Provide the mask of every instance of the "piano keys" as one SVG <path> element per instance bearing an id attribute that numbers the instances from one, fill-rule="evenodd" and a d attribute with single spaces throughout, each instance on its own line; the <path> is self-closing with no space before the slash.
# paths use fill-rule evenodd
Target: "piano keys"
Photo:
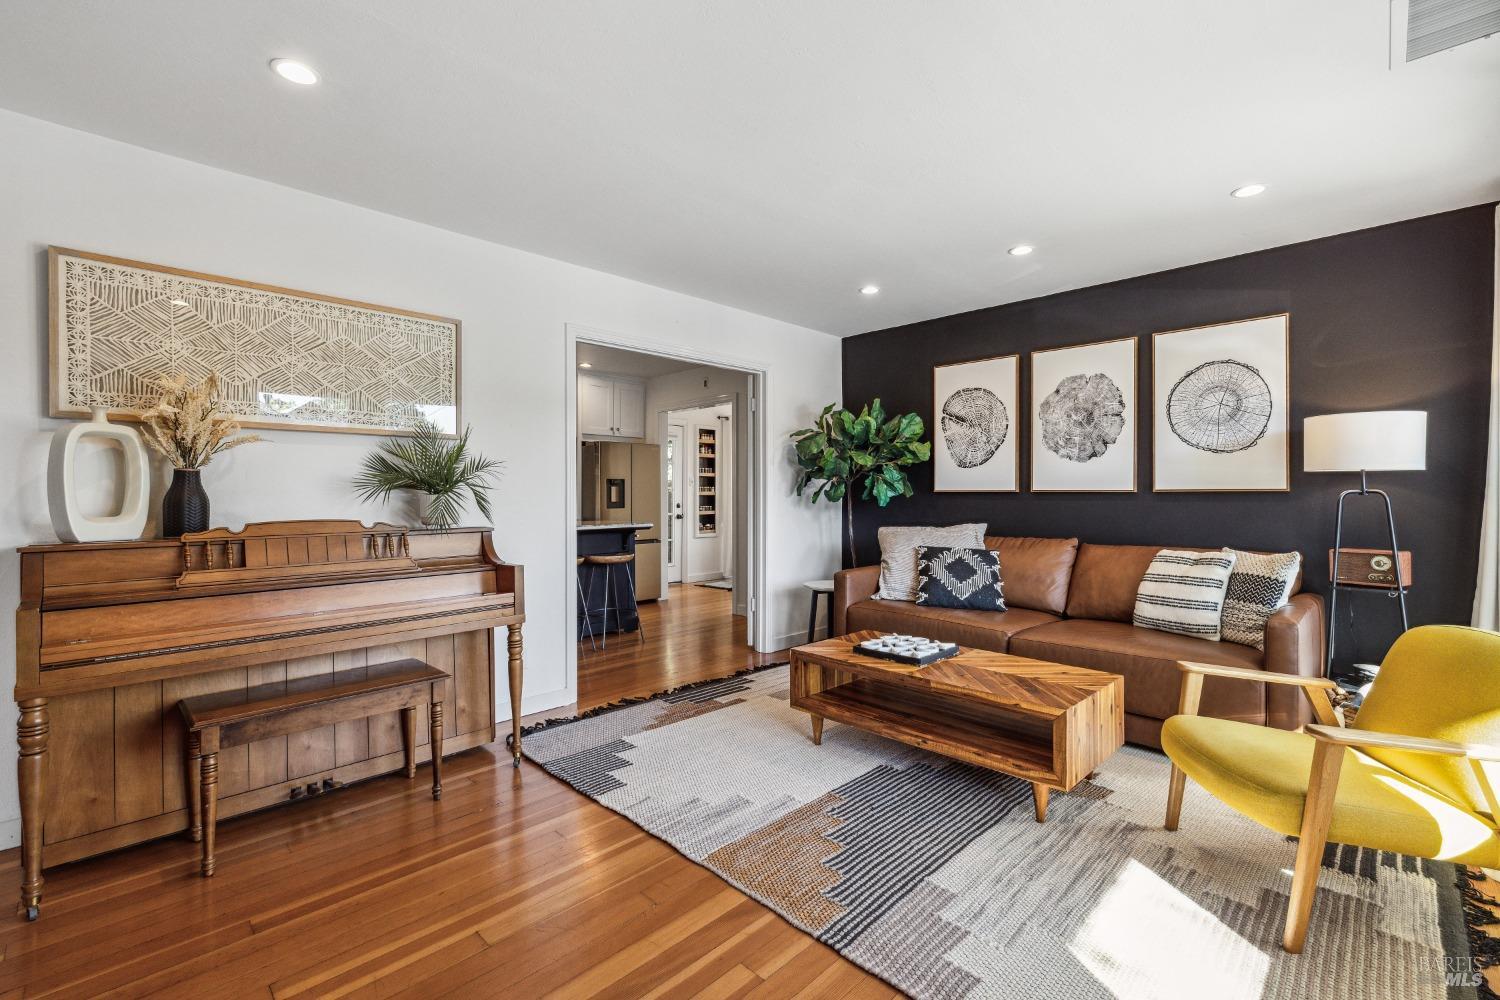
<path id="1" fill-rule="evenodd" d="M 186 830 L 189 824 L 183 726 L 175 705 L 183 697 L 281 686 L 292 692 L 356 675 L 379 676 L 384 666 L 415 657 L 448 673 L 443 754 L 495 741 L 493 628 L 506 627 L 510 704 L 520 705 L 524 602 L 523 569 L 498 558 L 488 529 L 420 530 L 333 520 L 270 522 L 189 534 L 179 539 L 28 546 L 21 549 L 21 603 L 17 613 L 17 702 L 22 841 L 21 910 L 34 919 L 39 909 L 43 868 Z M 326 779 L 345 783 L 403 768 L 401 732 L 395 715 L 351 722 L 234 749 L 219 759 L 219 816 L 228 817 L 289 799 L 293 790 Z M 512 722 L 513 759 L 520 761 L 519 712 Z M 419 760 L 431 758 L 424 714 Z"/>

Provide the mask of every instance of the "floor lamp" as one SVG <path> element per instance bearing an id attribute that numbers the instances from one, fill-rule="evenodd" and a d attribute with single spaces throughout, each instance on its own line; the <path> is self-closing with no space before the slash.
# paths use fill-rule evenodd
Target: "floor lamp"
<path id="1" fill-rule="evenodd" d="M 1360 488 L 1341 491 L 1338 500 L 1331 580 L 1325 675 L 1331 675 L 1334 659 L 1339 568 L 1345 501 L 1352 496 L 1378 496 L 1384 501 L 1403 633 L 1408 627 L 1404 580 L 1392 505 L 1387 492 L 1368 487 L 1367 472 L 1425 470 L 1426 411 L 1370 411 L 1308 417 L 1304 421 L 1304 472 L 1359 472 Z"/>

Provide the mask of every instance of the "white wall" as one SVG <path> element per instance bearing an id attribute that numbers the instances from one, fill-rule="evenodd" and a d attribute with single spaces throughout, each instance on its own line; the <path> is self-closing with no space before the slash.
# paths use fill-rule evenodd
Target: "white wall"
<path id="1" fill-rule="evenodd" d="M 507 463 L 496 502 L 496 547 L 503 557 L 526 566 L 527 595 L 525 712 L 574 701 L 575 678 L 567 676 L 567 617 L 573 595 L 572 566 L 563 564 L 575 510 L 565 482 L 567 386 L 575 374 L 565 358 L 564 324 L 587 324 L 653 345 L 689 350 L 723 344 L 767 372 L 764 402 L 775 441 L 768 442 L 767 523 L 769 610 L 777 642 L 797 634 L 800 580 L 824 575 L 837 560 L 838 524 L 832 505 L 816 509 L 792 497 L 793 470 L 782 433 L 810 422 L 821 405 L 840 396 L 840 347 L 836 338 L 698 299 L 0 111 L 0 340 L 10 380 L 0 398 L 0 469 L 6 470 L 0 530 L 0 649 L 13 651 L 19 545 L 55 540 L 46 509 L 46 461 L 50 433 L 63 422 L 46 418 L 47 318 L 45 248 L 48 243 L 460 318 L 463 323 L 463 415 L 480 450 Z M 375 437 L 270 431 L 268 443 L 242 448 L 216 461 L 205 473 L 215 524 L 315 517 L 400 518 L 406 511 L 356 503 L 347 484 Z M 18 843 L 13 714 L 6 711 L 0 734 L 0 847 Z M 498 717 L 511 714 L 501 690 Z M 4 672 L 13 684 L 13 654 Z"/>

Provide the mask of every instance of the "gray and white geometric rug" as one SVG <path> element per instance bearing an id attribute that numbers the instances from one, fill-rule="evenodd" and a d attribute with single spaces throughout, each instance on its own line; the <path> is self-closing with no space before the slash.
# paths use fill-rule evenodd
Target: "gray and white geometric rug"
<path id="1" fill-rule="evenodd" d="M 820 747 L 811 743 L 808 716 L 788 706 L 788 669 L 782 665 L 533 731 L 523 741 L 525 755 L 552 774 L 654 834 L 860 965 L 916 998 L 1127 998 L 1467 1000 L 1481 996 L 1454 865 L 1336 846 L 1328 852 L 1304 954 L 1291 956 L 1279 948 L 1295 844 L 1238 815 L 1189 783 L 1179 832 L 1162 829 L 1169 764 L 1161 754 L 1127 745 L 1073 793 L 1054 795 L 1046 824 L 1034 822 L 1029 784 L 830 722 Z"/>

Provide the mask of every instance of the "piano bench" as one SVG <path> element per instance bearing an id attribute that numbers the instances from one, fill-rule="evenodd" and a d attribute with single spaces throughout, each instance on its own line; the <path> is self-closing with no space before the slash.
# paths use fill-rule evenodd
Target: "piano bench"
<path id="1" fill-rule="evenodd" d="M 416 709 L 429 704 L 433 799 L 440 799 L 444 685 L 449 675 L 418 659 L 408 659 L 380 665 L 383 675 L 310 690 L 274 694 L 237 703 L 228 703 L 234 692 L 200 696 L 179 701 L 178 706 L 187 728 L 187 760 L 192 840 L 202 843 L 201 875 L 211 878 L 215 869 L 214 849 L 217 814 L 217 755 L 221 750 L 398 710 L 401 714 L 406 777 L 413 778 L 416 772 Z"/>

